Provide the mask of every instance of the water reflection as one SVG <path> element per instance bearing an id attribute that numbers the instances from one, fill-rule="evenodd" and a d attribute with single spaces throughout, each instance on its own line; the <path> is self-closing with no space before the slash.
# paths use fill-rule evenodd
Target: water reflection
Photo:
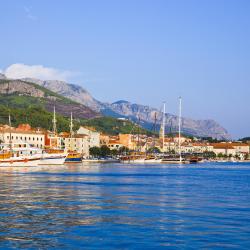
<path id="1" fill-rule="evenodd" d="M 165 247 L 185 248 L 191 244 L 195 248 L 224 247 L 243 247 L 249 245 L 250 191 L 249 183 L 250 171 L 249 167 L 229 169 L 223 165 L 218 166 L 211 170 L 207 167 L 179 168 L 171 166 L 126 166 L 117 164 L 109 165 L 91 164 L 60 167 L 47 167 L 16 169 L 9 169 L 1 172 L 0 179 L 0 217 L 0 247 L 33 248 L 75 248 L 81 246 L 85 248 L 137 248 L 143 245 L 148 248 Z"/>

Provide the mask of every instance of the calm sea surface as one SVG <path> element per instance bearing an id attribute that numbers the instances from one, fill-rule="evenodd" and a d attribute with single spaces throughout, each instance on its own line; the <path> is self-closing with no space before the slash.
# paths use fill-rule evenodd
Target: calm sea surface
<path id="1" fill-rule="evenodd" d="M 0 248 L 45 249 L 158 249 L 250 249 L 250 163 L 210 164 L 191 165 L 182 167 L 166 165 L 147 165 L 97 164 L 77 166 L 10 169 L 0 170 Z"/>

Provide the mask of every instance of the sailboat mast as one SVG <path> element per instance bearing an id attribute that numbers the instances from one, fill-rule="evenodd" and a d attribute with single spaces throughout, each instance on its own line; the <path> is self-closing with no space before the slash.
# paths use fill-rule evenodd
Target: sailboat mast
<path id="1" fill-rule="evenodd" d="M 164 153 L 164 149 L 165 135 L 165 118 L 166 108 L 166 104 L 164 101 L 163 106 L 163 117 L 162 132 L 162 147 Z"/>
<path id="2" fill-rule="evenodd" d="M 70 136 L 72 139 L 73 135 L 73 122 L 72 111 L 71 113 L 70 126 Z"/>
<path id="3" fill-rule="evenodd" d="M 154 128 L 153 133 L 154 131 L 153 138 L 153 148 L 155 148 L 156 144 L 156 140 L 155 142 L 156 138 L 155 134 L 156 132 L 156 126 L 157 118 L 157 114 L 155 111 L 154 122 Z"/>
<path id="4" fill-rule="evenodd" d="M 137 140 L 138 152 L 142 151 L 141 150 L 140 145 L 140 116 L 138 116 L 138 125 L 137 136 Z"/>
<path id="5" fill-rule="evenodd" d="M 69 139 L 70 143 L 70 149 L 72 152 L 73 148 L 72 143 L 73 139 L 72 141 L 73 135 L 73 120 L 72 113 L 71 111 L 70 123 L 69 128 L 70 126 L 70 141 Z"/>
<path id="6" fill-rule="evenodd" d="M 182 107 L 182 99 L 183 98 L 179 97 L 179 138 L 178 142 L 179 146 L 178 144 L 179 148 L 179 159 L 180 163 L 182 162 L 181 149 L 181 139 L 180 141 L 181 137 L 181 123 Z"/>
<path id="7" fill-rule="evenodd" d="M 53 119 L 52 121 L 53 125 L 53 133 L 55 137 L 57 133 L 56 121 L 57 123 L 56 118 L 55 107 L 54 105 Z"/>
<path id="8" fill-rule="evenodd" d="M 12 126 L 11 123 L 11 117 L 9 113 L 9 125 L 10 129 L 9 138 L 10 136 L 9 141 L 9 146 L 12 151 L 12 139 L 11 126 Z"/>

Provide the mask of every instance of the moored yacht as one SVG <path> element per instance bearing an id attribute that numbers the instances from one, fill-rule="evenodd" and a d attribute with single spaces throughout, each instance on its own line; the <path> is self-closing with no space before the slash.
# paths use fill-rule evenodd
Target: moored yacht
<path id="1" fill-rule="evenodd" d="M 0 155 L 0 167 L 13 167 L 18 166 L 22 167 L 29 166 L 34 166 L 38 165 L 42 155 L 42 150 L 38 148 L 32 147 L 27 143 L 19 142 L 21 143 L 1 144 L 0 147 L 1 148 Z"/>
<path id="2" fill-rule="evenodd" d="M 67 155 L 63 150 L 49 149 L 44 151 L 40 160 L 39 165 L 63 165 L 65 162 L 65 158 L 66 160 Z"/>

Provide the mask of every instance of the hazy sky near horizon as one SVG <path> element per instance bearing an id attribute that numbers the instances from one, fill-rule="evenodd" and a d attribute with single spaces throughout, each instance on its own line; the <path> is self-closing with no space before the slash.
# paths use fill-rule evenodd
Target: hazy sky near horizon
<path id="1" fill-rule="evenodd" d="M 226 128 L 233 137 L 250 136 L 249 96 L 250 92 L 250 1 L 246 0 L 150 0 L 120 0 L 109 1 L 85 0 L 60 1 L 10 0 L 1 2 L 0 30 L 1 34 L 0 59 L 0 70 L 12 76 L 38 76 L 42 78 L 59 78 L 83 86 L 96 98 L 102 101 L 111 102 L 122 99 L 137 103 L 160 107 L 164 100 L 167 104 L 167 111 L 176 114 L 178 109 L 178 96 L 183 96 L 183 116 L 199 119 L 214 119 Z"/>

